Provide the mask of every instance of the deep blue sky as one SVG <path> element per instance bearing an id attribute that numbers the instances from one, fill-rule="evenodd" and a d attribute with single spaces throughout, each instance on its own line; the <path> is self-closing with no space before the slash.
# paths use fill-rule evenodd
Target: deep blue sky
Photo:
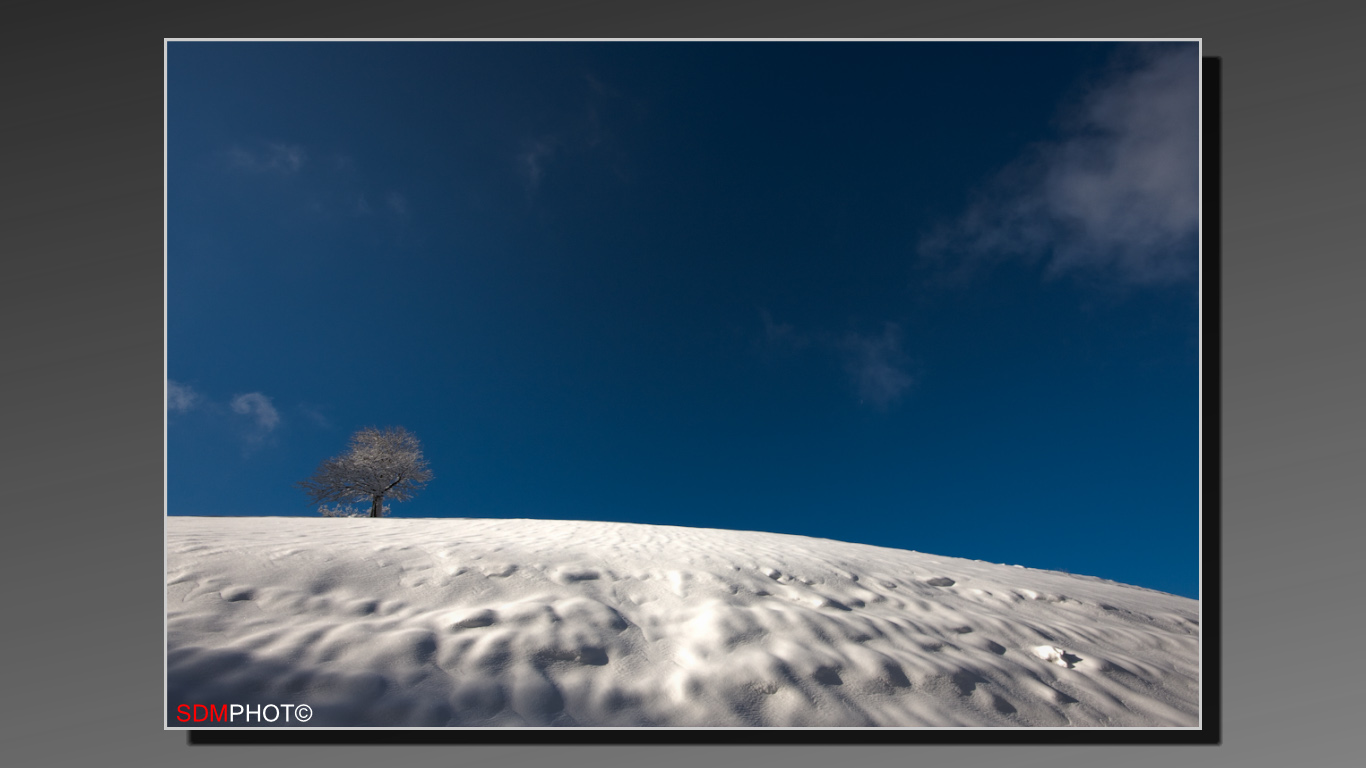
<path id="1" fill-rule="evenodd" d="M 198 515 L 317 515 L 295 485 L 363 426 L 405 426 L 421 439 L 436 479 L 395 516 L 587 519 L 784 532 L 1088 574 L 1194 597 L 1199 596 L 1198 47 L 1194 44 L 1002 43 L 173 43 L 167 53 L 167 243 L 168 513 Z"/>

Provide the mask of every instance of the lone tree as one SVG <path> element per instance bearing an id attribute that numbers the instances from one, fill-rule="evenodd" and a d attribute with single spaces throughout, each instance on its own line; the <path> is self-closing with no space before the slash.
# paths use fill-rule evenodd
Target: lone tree
<path id="1" fill-rule="evenodd" d="M 310 478 L 297 484 L 311 497 L 313 503 L 366 501 L 371 501 L 370 517 L 382 517 L 386 495 L 397 501 L 407 501 L 432 478 L 418 440 L 403 427 L 380 429 L 368 427 L 351 436 L 349 453 L 323 461 Z"/>

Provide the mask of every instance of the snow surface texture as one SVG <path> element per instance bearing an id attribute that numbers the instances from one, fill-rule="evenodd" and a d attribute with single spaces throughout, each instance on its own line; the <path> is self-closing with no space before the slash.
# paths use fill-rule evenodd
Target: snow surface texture
<path id="1" fill-rule="evenodd" d="M 593 726 L 1193 727 L 1199 725 L 1199 602 L 1089 577 L 790 535 L 617 523 L 531 520 L 224 518 L 167 518 L 168 727 L 179 704 L 309 704 L 315 713 L 308 726 L 464 727 Z"/>

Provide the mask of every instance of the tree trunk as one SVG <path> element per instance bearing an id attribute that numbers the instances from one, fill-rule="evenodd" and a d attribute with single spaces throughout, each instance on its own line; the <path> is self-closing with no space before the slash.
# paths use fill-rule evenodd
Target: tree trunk
<path id="1" fill-rule="evenodd" d="M 382 513 L 382 502 L 383 496 L 379 495 L 374 495 L 372 498 L 372 507 L 370 517 L 375 518 L 381 517 Z"/>

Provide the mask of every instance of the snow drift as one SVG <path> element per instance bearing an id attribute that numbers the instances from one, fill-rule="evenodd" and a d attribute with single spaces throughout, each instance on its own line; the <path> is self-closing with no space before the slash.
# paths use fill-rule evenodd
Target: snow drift
<path id="1" fill-rule="evenodd" d="M 167 725 L 175 728 L 178 704 L 309 704 L 315 713 L 308 726 L 464 727 L 589 726 L 1195 727 L 1199 725 L 1199 602 L 1186 598 L 1082 576 L 783 534 L 596 522 L 520 520 L 227 518 L 168 517 L 167 530 Z"/>

